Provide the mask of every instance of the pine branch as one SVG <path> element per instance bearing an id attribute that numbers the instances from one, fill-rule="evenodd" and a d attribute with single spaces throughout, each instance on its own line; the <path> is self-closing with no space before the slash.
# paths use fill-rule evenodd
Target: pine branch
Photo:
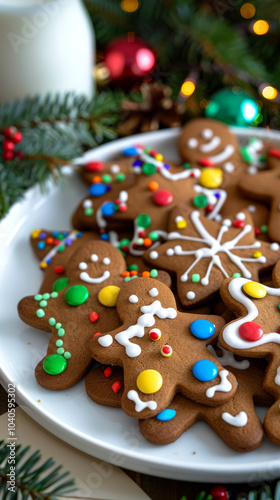
<path id="1" fill-rule="evenodd" d="M 43 500 L 58 500 L 71 492 L 76 490 L 73 479 L 68 479 L 69 472 L 62 473 L 62 466 L 55 467 L 55 461 L 51 458 L 41 464 L 41 453 L 37 450 L 27 458 L 26 456 L 30 450 L 29 446 L 24 448 L 20 445 L 16 446 L 15 455 L 16 472 L 15 491 L 12 491 L 9 482 L 10 465 L 8 462 L 10 451 L 5 442 L 1 440 L 0 445 L 0 486 L 1 500 L 16 500 L 20 498 L 24 500 L 30 500 L 34 499 Z"/>

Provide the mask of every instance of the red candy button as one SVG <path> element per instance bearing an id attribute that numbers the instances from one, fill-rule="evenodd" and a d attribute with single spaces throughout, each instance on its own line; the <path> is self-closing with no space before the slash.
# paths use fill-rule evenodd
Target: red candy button
<path id="1" fill-rule="evenodd" d="M 268 154 L 269 156 L 273 156 L 279 159 L 280 159 L 280 150 L 276 149 L 271 149 Z"/>
<path id="2" fill-rule="evenodd" d="M 228 494 L 225 488 L 221 486 L 216 486 L 211 489 L 210 494 L 212 496 L 212 500 L 227 500 L 228 498 Z"/>
<path id="3" fill-rule="evenodd" d="M 64 267 L 62 266 L 55 266 L 54 270 L 56 274 L 63 274 L 65 271 Z"/>
<path id="4" fill-rule="evenodd" d="M 201 158 L 199 161 L 199 165 L 202 166 L 211 167 L 215 165 L 213 161 L 211 159 L 207 158 Z"/>
<path id="5" fill-rule="evenodd" d="M 237 228 L 243 228 L 245 224 L 243 220 L 235 220 L 233 224 L 234 227 Z"/>
<path id="6" fill-rule="evenodd" d="M 89 172 L 98 172 L 103 170 L 104 168 L 104 163 L 102 162 L 94 161 L 87 163 L 84 167 L 84 169 Z"/>
<path id="7" fill-rule="evenodd" d="M 252 342 L 259 340 L 264 334 L 262 327 L 258 324 L 254 322 L 244 322 L 239 328 L 239 334 L 241 338 L 247 341 Z"/>
<path id="8" fill-rule="evenodd" d="M 173 195 L 170 191 L 166 190 L 158 190 L 153 196 L 153 201 L 156 205 L 161 206 L 165 206 L 171 204 L 173 201 Z"/>

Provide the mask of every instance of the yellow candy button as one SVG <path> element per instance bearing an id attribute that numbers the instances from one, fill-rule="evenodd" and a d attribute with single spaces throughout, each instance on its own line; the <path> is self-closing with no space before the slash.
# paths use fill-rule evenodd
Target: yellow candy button
<path id="1" fill-rule="evenodd" d="M 116 304 L 119 292 L 120 292 L 120 288 L 116 286 L 107 286 L 103 288 L 99 292 L 98 296 L 99 302 L 103 305 L 109 307 L 114 307 Z"/>
<path id="2" fill-rule="evenodd" d="M 162 386 L 163 382 L 163 380 L 161 375 L 158 371 L 151 369 L 149 369 L 142 372 L 138 375 L 136 383 L 138 388 L 142 393 L 147 394 L 151 394 L 156 392 L 159 391 Z"/>
<path id="3" fill-rule="evenodd" d="M 200 183 L 203 187 L 208 188 L 215 188 L 219 187 L 222 183 L 223 177 L 222 179 L 223 174 L 222 170 L 218 168 L 215 168 L 209 167 L 207 168 L 202 170 L 200 178 Z"/>
<path id="4" fill-rule="evenodd" d="M 251 282 L 247 282 L 243 287 L 243 289 L 250 297 L 255 298 L 261 298 L 265 297 L 267 292 L 266 291 L 265 287 L 259 283 L 258 282 L 250 281 Z"/>
<path id="5" fill-rule="evenodd" d="M 176 225 L 178 229 L 182 229 L 187 227 L 187 223 L 186 220 L 182 219 L 184 220 L 180 220 L 176 222 Z"/>
<path id="6" fill-rule="evenodd" d="M 255 253 L 254 251 L 253 257 L 257 259 L 258 258 L 262 256 L 262 253 L 260 251 L 256 251 Z"/>
<path id="7" fill-rule="evenodd" d="M 41 229 L 37 229 L 33 230 L 33 231 L 31 235 L 32 240 L 33 239 L 37 239 L 39 236 L 41 232 Z"/>
<path id="8" fill-rule="evenodd" d="M 41 270 L 42 269 L 46 269 L 48 266 L 47 262 L 41 262 L 40 265 Z"/>

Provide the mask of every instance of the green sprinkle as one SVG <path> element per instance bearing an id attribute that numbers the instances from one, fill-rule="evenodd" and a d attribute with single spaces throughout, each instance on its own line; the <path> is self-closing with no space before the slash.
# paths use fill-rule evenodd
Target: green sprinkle
<path id="1" fill-rule="evenodd" d="M 138 277 L 139 276 L 135 275 L 129 278 L 132 280 L 138 278 Z"/>
<path id="2" fill-rule="evenodd" d="M 137 223 L 139 227 L 146 228 L 151 225 L 151 219 L 149 215 L 147 214 L 140 214 L 137 219 Z"/>
<path id="3" fill-rule="evenodd" d="M 119 211 L 119 207 L 120 208 L 118 204 L 114 204 L 113 207 L 114 211 Z"/>
<path id="4" fill-rule="evenodd" d="M 200 275 L 198 274 L 193 274 L 192 277 L 192 282 L 196 283 L 199 282 L 200 282 Z"/>
<path id="5" fill-rule="evenodd" d="M 112 179 L 111 175 L 107 174 L 104 174 L 102 177 L 102 181 L 106 184 L 108 184 L 112 182 Z"/>
<path id="6" fill-rule="evenodd" d="M 46 300 L 41 300 L 39 305 L 42 307 L 46 307 L 48 303 Z"/>
<path id="7" fill-rule="evenodd" d="M 159 240 L 158 239 L 159 237 L 157 232 L 156 231 L 152 231 L 154 232 L 149 233 L 148 237 L 153 241 Z"/>
<path id="8" fill-rule="evenodd" d="M 266 225 L 262 225 L 260 228 L 261 232 L 265 234 L 266 233 L 268 232 L 268 226 Z"/>
<path id="9" fill-rule="evenodd" d="M 57 250 L 59 252 L 63 252 L 65 249 L 65 245 L 60 245 Z"/>
<path id="10" fill-rule="evenodd" d="M 131 278 L 129 277 L 125 277 L 124 280 L 124 282 L 126 282 L 130 281 Z"/>
<path id="11" fill-rule="evenodd" d="M 65 351 L 64 356 L 66 359 L 70 359 L 71 357 L 71 353 L 67 351 Z"/>
<path id="12" fill-rule="evenodd" d="M 57 350 L 57 354 L 59 354 L 63 355 L 65 351 L 66 350 L 62 347 L 59 347 Z"/>
<path id="13" fill-rule="evenodd" d="M 63 345 L 63 341 L 60 339 L 56 341 L 56 345 L 57 347 L 61 347 Z"/>
<path id="14" fill-rule="evenodd" d="M 116 177 L 116 181 L 119 182 L 120 182 L 124 181 L 126 177 L 124 173 L 119 173 Z"/>
<path id="15" fill-rule="evenodd" d="M 61 233 L 57 236 L 57 240 L 62 241 L 64 239 L 64 235 Z"/>
<path id="16" fill-rule="evenodd" d="M 64 336 L 65 332 L 66 331 L 62 328 L 59 328 L 58 332 L 57 332 L 60 337 Z"/>
<path id="17" fill-rule="evenodd" d="M 56 323 L 56 328 L 59 330 L 62 326 L 62 324 L 60 323 Z"/>
<path id="18" fill-rule="evenodd" d="M 233 273 L 232 276 L 233 278 L 237 278 L 241 277 L 241 274 L 237 272 L 235 273 Z"/>
<path id="19" fill-rule="evenodd" d="M 152 269 L 150 272 L 150 277 L 154 278 L 158 277 L 158 271 L 156 269 Z"/>
<path id="20" fill-rule="evenodd" d="M 36 312 L 37 317 L 41 318 L 45 316 L 45 313 L 43 309 L 38 309 Z"/>
<path id="21" fill-rule="evenodd" d="M 56 323 L 55 317 L 54 319 L 53 317 L 49 319 L 49 325 L 54 326 Z"/>
<path id="22" fill-rule="evenodd" d="M 38 301 L 42 300 L 43 296 L 40 294 L 38 294 L 34 296 L 34 298 L 37 302 Z"/>
<path id="23" fill-rule="evenodd" d="M 86 216 L 91 216 L 94 212 L 93 208 L 89 207 L 87 208 L 85 208 L 84 213 Z"/>
<path id="24" fill-rule="evenodd" d="M 198 194 L 200 195 L 196 195 L 193 199 L 193 203 L 196 208 L 204 208 L 208 205 L 208 201 L 206 196 L 203 194 Z"/>
<path id="25" fill-rule="evenodd" d="M 51 293 L 51 298 L 57 298 L 58 297 L 58 293 L 54 291 L 54 292 Z"/>
<path id="26" fill-rule="evenodd" d="M 50 298 L 50 294 L 48 293 L 44 293 L 42 297 L 44 300 L 49 300 Z"/>
<path id="27" fill-rule="evenodd" d="M 139 268 L 137 264 L 132 264 L 128 266 L 127 269 L 129 271 L 134 271 L 132 270 L 138 271 Z"/>
<path id="28" fill-rule="evenodd" d="M 155 165 L 151 163 L 145 163 L 142 168 L 142 172 L 146 175 L 152 175 L 157 172 L 156 165 Z"/>
<path id="29" fill-rule="evenodd" d="M 186 163 L 183 165 L 185 169 L 190 169 L 191 167 L 189 163 Z"/>

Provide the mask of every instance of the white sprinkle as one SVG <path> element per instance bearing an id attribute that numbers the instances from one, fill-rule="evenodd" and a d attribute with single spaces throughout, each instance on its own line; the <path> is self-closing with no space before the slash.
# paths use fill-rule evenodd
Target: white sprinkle
<path id="1" fill-rule="evenodd" d="M 256 212 L 256 206 L 254 205 L 250 205 L 247 207 L 249 212 L 252 213 Z"/>
<path id="2" fill-rule="evenodd" d="M 224 225 L 228 227 L 229 227 L 233 224 L 232 223 L 230 219 L 224 219 L 222 223 Z"/>
<path id="3" fill-rule="evenodd" d="M 255 166 L 250 166 L 249 168 L 248 166 L 247 172 L 252 175 L 255 175 L 258 171 L 257 167 Z"/>
<path id="4" fill-rule="evenodd" d="M 230 162 L 226 162 L 224 165 L 224 170 L 229 173 L 232 173 L 234 170 L 234 165 Z"/>
<path id="5" fill-rule="evenodd" d="M 166 255 L 169 256 L 173 256 L 174 254 L 174 250 L 171 248 L 170 248 L 166 250 Z"/>
<path id="6" fill-rule="evenodd" d="M 92 201 L 88 199 L 83 202 L 83 206 L 84 208 L 88 208 L 92 207 Z"/>
<path id="7" fill-rule="evenodd" d="M 193 300 L 195 297 L 195 292 L 191 291 L 190 291 L 186 294 L 186 298 L 190 300 Z"/>
<path id="8" fill-rule="evenodd" d="M 153 250 L 150 254 L 150 258 L 154 260 L 158 258 L 158 252 L 154 251 Z"/>
<path id="9" fill-rule="evenodd" d="M 270 245 L 270 249 L 273 251 L 278 251 L 279 249 L 279 244 L 275 242 Z"/>
<path id="10" fill-rule="evenodd" d="M 113 165 L 112 165 L 110 169 L 111 173 L 115 174 L 119 173 L 120 169 L 119 165 L 115 164 Z"/>
<path id="11" fill-rule="evenodd" d="M 236 215 L 236 219 L 239 220 L 244 221 L 246 218 L 245 214 L 241 212 Z"/>

